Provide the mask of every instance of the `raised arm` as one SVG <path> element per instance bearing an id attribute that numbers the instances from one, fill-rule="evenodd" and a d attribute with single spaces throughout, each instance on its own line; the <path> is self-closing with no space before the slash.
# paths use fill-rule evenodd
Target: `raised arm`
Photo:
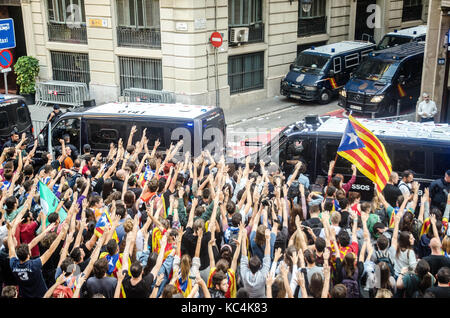
<path id="1" fill-rule="evenodd" d="M 153 268 L 151 272 L 153 275 L 155 278 L 160 269 L 162 265 L 165 252 L 165 249 L 167 244 L 167 240 L 169 232 L 166 232 L 162 238 L 160 242 L 161 245 L 156 263 Z"/>
<path id="2" fill-rule="evenodd" d="M 69 224 L 65 223 L 62 229 L 57 237 L 53 242 L 48 250 L 40 257 L 42 265 L 44 265 L 48 260 L 54 252 L 62 239 L 65 237 L 69 228 Z"/>

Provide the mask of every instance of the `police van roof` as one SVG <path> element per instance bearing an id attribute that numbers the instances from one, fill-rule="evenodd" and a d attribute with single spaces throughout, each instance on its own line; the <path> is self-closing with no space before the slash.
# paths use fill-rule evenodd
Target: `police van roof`
<path id="1" fill-rule="evenodd" d="M 173 118 L 184 119 L 193 119 L 201 116 L 210 111 L 211 111 L 217 108 L 215 106 L 211 106 L 189 105 L 177 103 L 178 104 L 151 103 L 137 102 L 116 102 L 112 103 L 109 103 L 90 108 L 82 113 L 88 115 L 92 114 L 105 115 L 121 115 L 119 114 L 130 116 L 149 116 Z"/>
<path id="2" fill-rule="evenodd" d="M 416 37 L 424 35 L 426 35 L 427 29 L 427 25 L 422 25 L 414 27 L 413 27 L 400 30 L 395 30 L 392 32 L 387 33 L 387 35 L 393 35 L 411 37 Z"/>
<path id="3" fill-rule="evenodd" d="M 302 52 L 313 53 L 332 55 L 335 55 L 350 51 L 367 47 L 368 48 L 376 45 L 370 42 L 360 41 L 343 41 L 340 42 L 329 44 L 317 47 L 313 47 L 305 50 Z"/>
<path id="4" fill-rule="evenodd" d="M 436 140 L 450 142 L 450 128 L 449 124 L 435 124 L 432 122 L 424 123 L 404 121 L 394 121 L 371 119 L 364 119 L 358 118 L 357 120 L 364 126 L 378 136 L 402 137 L 429 140 Z M 315 131 L 320 132 L 343 133 L 348 122 L 347 118 L 330 117 Z"/>
<path id="5" fill-rule="evenodd" d="M 400 45 L 384 49 L 379 51 L 369 53 L 369 57 L 375 57 L 385 60 L 400 60 L 406 57 L 410 56 L 424 53 L 425 46 L 425 42 L 421 41 L 422 42 L 410 42 Z"/>
<path id="6" fill-rule="evenodd" d="M 12 99 L 19 98 L 23 98 L 23 96 L 11 94 L 0 94 L 0 102 L 1 102 Z"/>

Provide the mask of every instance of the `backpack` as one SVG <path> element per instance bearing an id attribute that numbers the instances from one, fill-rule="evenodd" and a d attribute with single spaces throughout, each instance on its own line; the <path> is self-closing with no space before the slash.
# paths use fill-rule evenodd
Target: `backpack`
<path id="1" fill-rule="evenodd" d="M 342 284 L 346 287 L 347 291 L 347 297 L 345 298 L 360 298 L 360 294 L 358 281 L 357 280 L 358 274 L 358 270 L 356 267 L 355 272 L 351 278 L 347 277 L 344 269 L 342 269 L 342 273 L 345 278 L 342 280 Z"/>
<path id="2" fill-rule="evenodd" d="M 375 264 L 379 264 L 381 262 L 385 262 L 388 266 L 390 271 L 390 275 L 393 276 L 394 276 L 394 266 L 392 261 L 389 257 L 389 256 L 384 255 L 378 256 L 377 254 L 377 260 L 376 258 Z"/>

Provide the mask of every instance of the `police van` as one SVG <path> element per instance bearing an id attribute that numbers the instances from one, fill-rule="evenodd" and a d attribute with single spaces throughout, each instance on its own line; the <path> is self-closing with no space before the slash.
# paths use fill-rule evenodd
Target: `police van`
<path id="1" fill-rule="evenodd" d="M 378 137 L 385 147 L 391 162 L 393 171 L 401 173 L 405 170 L 409 169 L 414 171 L 414 179 L 421 184 L 420 192 L 435 179 L 442 178 L 450 166 L 450 124 L 417 123 L 419 122 L 377 120 L 371 119 L 358 119 L 358 121 Z M 307 164 L 307 174 L 312 185 L 318 176 L 327 177 L 330 161 L 335 159 L 337 150 L 349 119 L 326 116 L 321 117 L 315 116 L 307 116 L 305 120 L 292 124 L 279 133 L 277 146 L 279 150 L 271 157 L 272 161 L 279 161 L 280 166 L 285 171 L 293 166 L 291 159 L 302 160 Z M 361 192 L 362 200 L 371 200 L 374 194 L 374 186 L 372 182 L 358 171 L 356 179 L 351 191 Z M 351 163 L 347 160 L 338 156 L 333 173 L 341 173 L 344 177 L 344 183 L 350 179 L 352 174 Z M 257 155 L 257 160 L 271 154 L 273 142 L 265 146 Z"/>
<path id="2" fill-rule="evenodd" d="M 392 32 L 387 33 L 377 45 L 376 50 L 381 50 L 411 42 L 416 42 L 425 41 L 426 38 L 427 26 L 425 25 L 418 26 L 399 30 L 396 29 Z"/>
<path id="3" fill-rule="evenodd" d="M 317 47 L 312 47 L 301 52 L 291 66 L 289 72 L 281 81 L 280 94 L 289 98 L 305 101 L 319 101 L 322 105 L 330 102 L 333 96 L 337 95 L 338 91 L 350 79 L 350 74 L 361 62 L 371 52 L 375 49 L 375 44 L 369 42 L 357 41 L 344 41 Z"/>
<path id="4" fill-rule="evenodd" d="M 353 74 L 351 79 L 347 83 L 340 92 L 338 105 L 350 111 L 351 110 L 355 112 L 380 116 L 391 116 L 397 114 L 397 106 L 401 110 L 414 109 L 420 94 L 425 44 L 424 42 L 412 42 L 409 43 L 370 53 L 368 58 L 363 62 Z"/>
<path id="5" fill-rule="evenodd" d="M 24 98 L 18 95 L 10 95 L 0 94 L 0 151 L 3 147 L 3 144 L 10 138 L 10 134 L 15 127 L 20 135 L 25 132 L 28 136 L 28 137 L 32 137 L 33 133 L 33 127 L 29 110 Z"/>
<path id="6" fill-rule="evenodd" d="M 217 107 L 209 106 L 174 104 L 144 103 L 136 102 L 122 103 L 116 102 L 72 111 L 62 115 L 51 125 L 47 124 L 39 134 L 39 145 L 37 153 L 52 150 L 54 146 L 60 145 L 59 140 L 65 135 L 70 135 L 70 143 L 76 147 L 80 152 L 84 144 L 89 144 L 94 154 L 100 152 L 107 155 L 111 143 L 116 144 L 121 137 L 126 146 L 132 126 L 136 125 L 137 131 L 134 135 L 133 144 L 140 139 L 145 128 L 149 150 L 153 147 L 156 140 L 160 140 L 159 150 L 164 150 L 170 147 L 171 142 L 175 143 L 183 138 L 183 150 L 198 156 L 206 146 L 217 141 L 218 146 L 225 143 L 225 135 L 226 125 L 223 110 Z M 217 147 L 213 150 L 218 151 Z"/>

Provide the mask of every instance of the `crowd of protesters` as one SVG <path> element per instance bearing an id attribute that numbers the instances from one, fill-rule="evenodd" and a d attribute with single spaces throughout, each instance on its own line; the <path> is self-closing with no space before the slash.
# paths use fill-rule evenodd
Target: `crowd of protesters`
<path id="1" fill-rule="evenodd" d="M 223 157 L 215 158 L 207 151 L 194 159 L 188 153 L 180 159 L 177 155 L 183 144 L 182 140 L 165 151 L 158 151 L 159 141 L 150 152 L 145 132 L 133 145 L 134 127 L 127 144 L 111 144 L 107 157 L 92 152 L 87 144 L 80 155 L 66 137 L 60 140 L 61 146 L 55 148 L 56 155 L 44 153 L 45 164 L 37 169 L 33 163 L 37 144 L 27 153 L 26 137 L 16 138 L 3 149 L 0 160 L 1 210 L 0 244 L 0 284 L 2 297 L 15 298 L 289 298 L 450 298 L 450 238 L 448 229 L 450 170 L 419 195 L 419 186 L 412 171 L 405 171 L 400 178 L 394 171 L 382 193 L 376 192 L 370 202 L 363 201 L 360 194 L 351 190 L 358 170 L 352 165 L 353 175 L 349 181 L 339 174 L 333 175 L 334 161 L 330 163 L 328 180 L 310 180 L 305 173 L 310 162 L 294 161 L 288 175 L 285 168 L 272 162 L 252 163 L 249 156 L 242 165 L 226 163 Z M 55 211 L 48 210 L 55 204 L 42 197 L 42 187 L 48 187 L 57 199 Z"/>

